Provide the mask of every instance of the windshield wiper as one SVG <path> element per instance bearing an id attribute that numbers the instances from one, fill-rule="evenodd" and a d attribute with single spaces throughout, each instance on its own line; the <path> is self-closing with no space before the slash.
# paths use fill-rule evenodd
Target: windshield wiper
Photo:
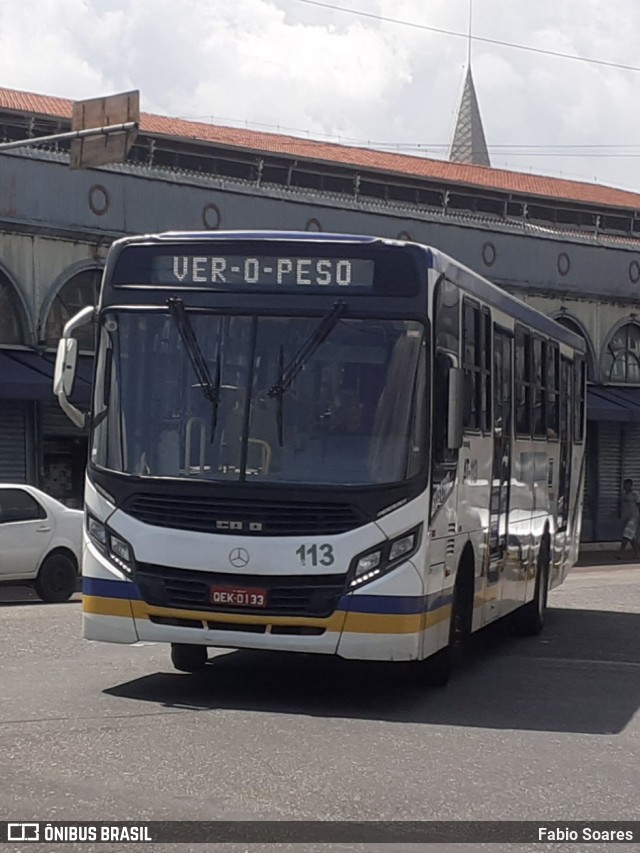
<path id="1" fill-rule="evenodd" d="M 217 424 L 221 382 L 220 345 L 218 344 L 215 366 L 215 380 L 212 380 L 207 364 L 182 300 L 178 298 L 169 298 L 166 303 L 173 318 L 194 370 L 200 387 L 204 395 L 212 404 L 212 421 L 210 442 L 212 442 Z"/>
<path id="2" fill-rule="evenodd" d="M 346 311 L 347 306 L 344 301 L 338 299 L 285 368 L 283 364 L 283 347 L 280 348 L 279 369 L 279 379 L 267 392 L 268 397 L 277 397 L 278 402 L 277 419 L 279 445 L 283 446 L 283 393 L 288 389 L 311 356 L 324 341 L 335 327 Z"/>

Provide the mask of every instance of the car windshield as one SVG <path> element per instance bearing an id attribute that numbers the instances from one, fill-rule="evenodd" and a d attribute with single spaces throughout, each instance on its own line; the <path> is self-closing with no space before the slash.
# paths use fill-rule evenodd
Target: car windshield
<path id="1" fill-rule="evenodd" d="M 279 483 L 360 485 L 396 482 L 416 473 L 424 466 L 426 393 L 426 328 L 419 322 L 382 319 L 347 319 L 334 312 L 322 317 L 275 317 L 229 316 L 175 309 L 167 312 L 108 311 L 103 315 L 99 343 L 91 458 L 95 465 L 118 472 L 145 477 L 171 477 L 220 481 L 238 480 Z"/>

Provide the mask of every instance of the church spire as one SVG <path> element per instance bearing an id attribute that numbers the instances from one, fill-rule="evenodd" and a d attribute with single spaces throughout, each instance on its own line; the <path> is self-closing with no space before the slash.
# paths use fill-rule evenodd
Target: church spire
<path id="1" fill-rule="evenodd" d="M 449 159 L 453 162 L 477 165 L 490 166 L 490 161 L 471 70 L 470 63 L 468 66 Z"/>
<path id="2" fill-rule="evenodd" d="M 473 0 L 469 0 L 467 66 L 467 70 L 462 97 L 458 113 L 454 135 L 449 158 L 451 162 L 455 162 L 476 165 L 491 166 L 471 70 L 471 64 Z"/>

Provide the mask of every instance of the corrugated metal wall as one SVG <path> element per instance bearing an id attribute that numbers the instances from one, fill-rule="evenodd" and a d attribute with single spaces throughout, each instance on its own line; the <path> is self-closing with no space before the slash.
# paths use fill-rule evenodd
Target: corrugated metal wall
<path id="1" fill-rule="evenodd" d="M 80 428 L 74 425 L 63 411 L 57 401 L 50 402 L 46 401 L 41 403 L 40 415 L 41 419 L 41 425 L 40 430 L 42 437 L 52 437 L 56 436 L 65 437 L 79 437 L 88 435 L 88 430 Z"/>
<path id="2" fill-rule="evenodd" d="M 640 490 L 640 425 L 614 422 L 600 422 L 597 427 L 597 441 L 589 446 L 595 447 L 596 457 L 597 484 L 594 504 L 596 508 L 596 516 L 594 528 L 594 539 L 601 541 L 619 541 L 622 532 L 621 511 L 621 492 L 624 479 L 631 478 L 636 489 Z"/>
<path id="3" fill-rule="evenodd" d="M 0 405 L 0 482 L 27 482 L 28 477 L 27 460 L 27 411 L 25 402 L 1 400 Z"/>

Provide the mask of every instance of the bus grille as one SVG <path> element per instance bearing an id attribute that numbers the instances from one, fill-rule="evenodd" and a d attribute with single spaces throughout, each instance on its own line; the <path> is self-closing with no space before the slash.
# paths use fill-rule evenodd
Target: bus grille
<path id="1" fill-rule="evenodd" d="M 122 509 L 139 520 L 151 525 L 192 531 L 212 533 L 239 533 L 243 535 L 283 536 L 288 535 L 325 535 L 342 533 L 363 525 L 367 520 L 357 508 L 348 504 L 286 502 L 273 501 L 267 502 L 168 495 L 146 494 L 132 496 L 123 505 Z"/>
<path id="2" fill-rule="evenodd" d="M 345 575 L 285 576 L 274 576 L 226 574 L 179 569 L 150 564 L 137 564 L 135 579 L 144 601 L 151 605 L 180 609 L 218 612 L 249 613 L 256 615 L 280 615 L 326 617 L 334 612 L 345 587 Z M 213 585 L 260 588 L 268 591 L 268 606 L 264 608 L 237 607 L 210 603 L 210 590 Z"/>

